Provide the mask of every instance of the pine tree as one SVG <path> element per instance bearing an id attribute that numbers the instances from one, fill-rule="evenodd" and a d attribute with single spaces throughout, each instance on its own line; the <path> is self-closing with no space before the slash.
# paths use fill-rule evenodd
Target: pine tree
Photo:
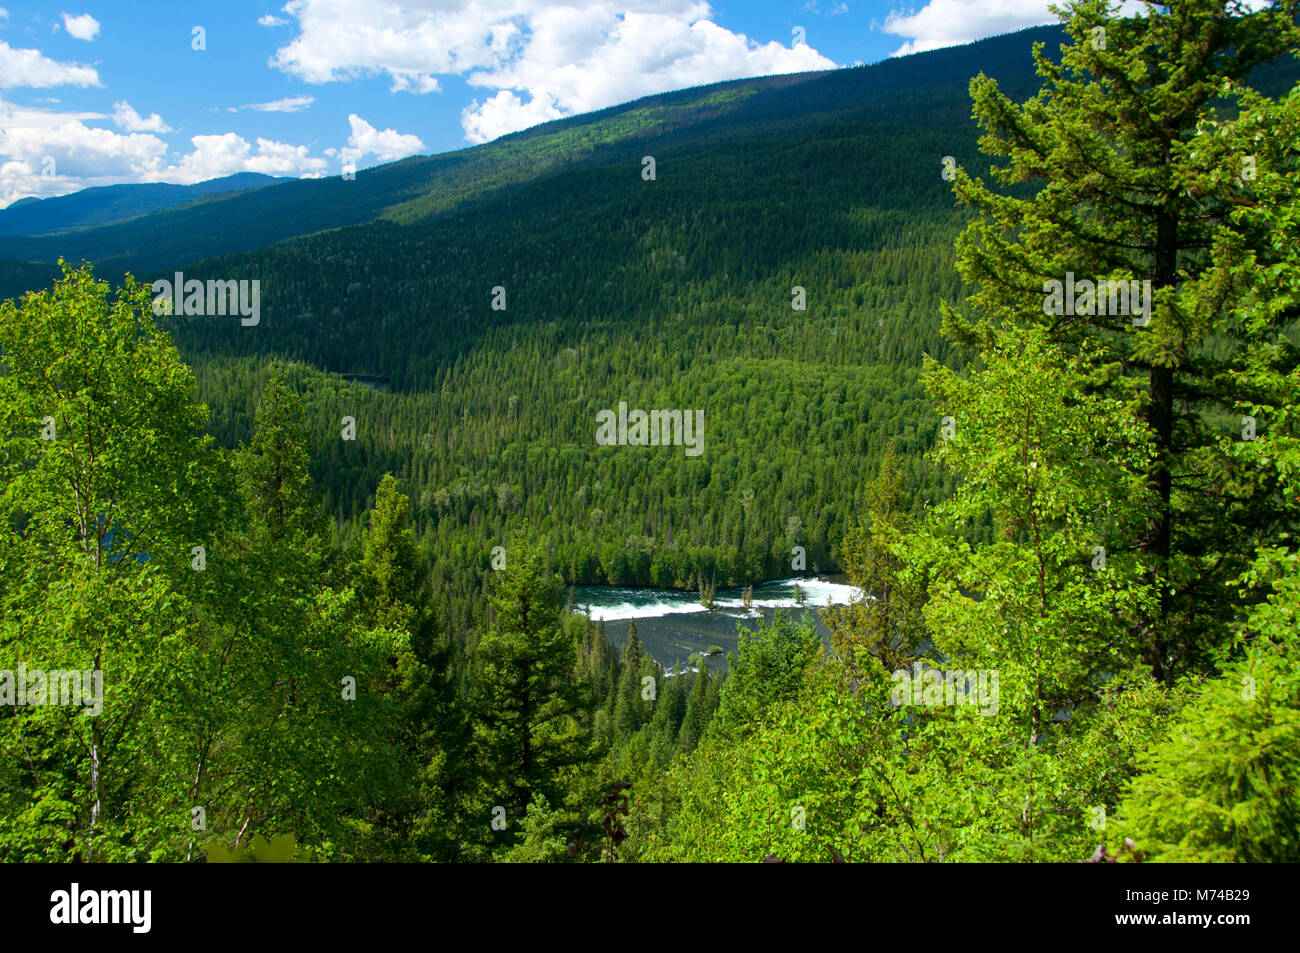
<path id="1" fill-rule="evenodd" d="M 804 683 L 805 673 L 822 645 L 813 625 L 796 625 L 786 612 L 778 610 L 771 622 L 762 624 L 756 632 L 738 625 L 739 651 L 719 692 L 717 711 L 718 730 L 732 740 L 747 735 L 756 729 L 774 706 L 793 697 Z"/>
<path id="2" fill-rule="evenodd" d="M 1144 860 L 1206 862 L 1293 862 L 1300 857 L 1300 801 L 1296 796 L 1300 770 L 1300 682 L 1296 678 L 1300 639 L 1300 561 L 1293 532 L 1256 535 L 1255 560 L 1239 581 L 1241 593 L 1267 594 L 1247 617 L 1239 642 L 1244 646 L 1217 676 L 1195 687 L 1196 695 L 1141 758 L 1142 773 L 1131 783 L 1106 840 L 1116 853 L 1128 837 Z M 1214 267 L 1198 291 L 1211 299 L 1229 294 L 1244 346 L 1227 373 L 1244 423 L 1260 423 L 1258 431 L 1224 437 L 1225 451 L 1238 462 L 1245 487 L 1285 513 L 1284 524 L 1300 526 L 1300 351 L 1287 333 L 1300 311 L 1295 292 L 1300 283 L 1300 92 L 1296 90 L 1277 105 L 1249 95 L 1239 121 L 1214 126 L 1212 148 L 1237 157 L 1249 151 L 1257 158 L 1258 174 L 1251 197 L 1233 215 L 1239 223 L 1267 238 L 1258 249 L 1226 242 L 1215 248 Z"/>
<path id="3" fill-rule="evenodd" d="M 866 519 L 852 527 L 839 546 L 851 584 L 863 592 L 861 600 L 827 611 L 826 620 L 832 631 L 832 648 L 852 681 L 894 671 L 910 666 L 919 656 L 925 633 L 922 611 L 925 599 L 925 581 L 903 571 L 902 560 L 892 549 L 911 528 L 903 486 L 903 475 L 897 454 L 891 446 L 882 459 L 879 474 L 865 491 Z M 879 671 L 865 672 L 866 666 L 873 660 Z"/>
<path id="4" fill-rule="evenodd" d="M 516 534 L 509 545 L 507 567 L 494 574 L 491 602 L 493 621 L 476 646 L 479 665 L 475 710 L 478 720 L 475 750 L 484 769 L 487 805 L 501 804 L 519 822 L 536 795 L 543 795 L 556 807 L 564 801 L 559 779 L 562 770 L 589 758 L 588 743 L 580 724 L 585 699 L 575 675 L 576 661 L 574 644 L 561 625 L 561 586 L 547 568 L 542 553 L 521 534 Z M 486 812 L 481 822 L 487 828 Z"/>
<path id="5" fill-rule="evenodd" d="M 263 523 L 271 539 L 277 541 L 288 539 L 300 545 L 307 539 L 321 540 L 326 537 L 325 518 L 313 496 L 306 424 L 301 399 L 278 367 L 265 384 L 256 412 L 253 437 L 240 460 L 241 476 L 250 511 Z"/>
<path id="6" fill-rule="evenodd" d="M 692 686 L 688 695 L 682 722 L 678 737 L 678 748 L 685 753 L 689 753 L 695 749 L 702 739 L 711 713 L 709 707 L 709 690 L 710 674 L 707 666 L 701 658 L 698 665 L 698 671 L 694 676 Z"/>
<path id="7" fill-rule="evenodd" d="M 396 746 L 409 758 L 410 784 L 415 790 L 400 820 L 404 834 L 414 837 L 425 853 L 447 860 L 456 855 L 455 825 L 451 817 L 472 773 L 466 759 L 471 729 L 458 703 L 458 644 L 438 631 L 428 588 L 428 569 L 420 554 L 409 520 L 409 502 L 390 473 L 379 483 L 357 573 L 363 621 L 369 626 L 402 632 L 391 675 L 400 717 Z"/>
<path id="8" fill-rule="evenodd" d="M 358 567 L 360 596 L 367 623 L 376 627 L 398 629 L 408 633 L 413 647 L 421 657 L 427 659 L 433 651 L 434 621 L 427 584 L 427 575 L 409 519 L 409 503 L 391 474 L 386 474 L 376 491 L 374 507 L 370 515 L 370 527 L 364 539 L 362 559 Z"/>

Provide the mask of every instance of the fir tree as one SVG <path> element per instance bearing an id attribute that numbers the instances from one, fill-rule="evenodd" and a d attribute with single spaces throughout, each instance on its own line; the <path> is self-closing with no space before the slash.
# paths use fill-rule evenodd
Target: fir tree
<path id="1" fill-rule="evenodd" d="M 1002 94 L 996 82 L 982 74 L 970 83 L 985 152 L 1009 160 L 992 174 L 1003 185 L 1042 184 L 1030 197 L 995 192 L 960 170 L 953 185 L 959 198 L 979 213 L 958 242 L 958 270 L 977 289 L 969 301 L 979 318 L 947 310 L 945 326 L 961 341 L 988 349 L 994 325 L 1040 325 L 1069 350 L 1101 344 L 1089 386 L 1139 406 L 1156 444 L 1145 476 L 1156 498 L 1146 528 L 1130 545 L 1141 553 L 1158 596 L 1151 617 L 1136 622 L 1144 637 L 1146 660 L 1166 682 L 1188 669 L 1205 668 L 1224 639 L 1225 581 L 1244 567 L 1236 528 L 1247 514 L 1256 526 L 1278 525 L 1263 499 L 1237 494 L 1235 484 L 1213 476 L 1223 461 L 1205 413 L 1232 396 L 1221 388 L 1222 357 L 1234 351 L 1232 326 L 1194 290 L 1216 241 L 1257 239 L 1235 226 L 1229 213 L 1244 186 L 1231 184 L 1246 157 L 1197 148 L 1198 134 L 1218 117 L 1221 97 L 1239 95 L 1251 70 L 1300 44 L 1294 0 L 1250 12 L 1236 0 L 1197 0 L 1148 9 L 1143 17 L 1120 19 L 1106 0 L 1068 3 L 1062 13 L 1073 41 L 1056 64 L 1036 45 L 1034 55 L 1045 84 L 1038 96 L 1017 107 Z M 1057 294 L 1074 281 L 1118 280 L 1150 284 L 1150 314 L 1114 313 L 1124 299 L 1102 291 L 1066 305 Z"/>

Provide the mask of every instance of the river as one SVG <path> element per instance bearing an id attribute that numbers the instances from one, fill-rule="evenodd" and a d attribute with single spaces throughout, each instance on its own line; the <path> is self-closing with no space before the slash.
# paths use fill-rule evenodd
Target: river
<path id="1" fill-rule="evenodd" d="M 626 642 L 629 622 L 635 620 L 638 638 L 658 662 L 670 671 L 675 663 L 684 669 L 691 653 L 707 651 L 712 646 L 722 647 L 725 654 L 708 658 L 709 671 L 719 673 L 726 668 L 725 653 L 734 651 L 739 643 L 738 625 L 754 631 L 762 619 L 770 620 L 778 608 L 787 610 L 793 620 L 813 623 L 824 641 L 830 636 L 817 611 L 830 604 L 846 605 L 859 591 L 843 582 L 843 577 L 808 577 L 771 581 L 754 587 L 751 608 L 745 608 L 741 589 L 719 589 L 715 594 L 716 609 L 709 610 L 699 603 L 698 593 L 678 590 L 592 586 L 573 587 L 574 610 L 588 613 L 594 621 L 603 621 L 609 639 L 621 648 Z M 796 602 L 795 584 L 799 585 L 807 599 L 802 607 Z"/>

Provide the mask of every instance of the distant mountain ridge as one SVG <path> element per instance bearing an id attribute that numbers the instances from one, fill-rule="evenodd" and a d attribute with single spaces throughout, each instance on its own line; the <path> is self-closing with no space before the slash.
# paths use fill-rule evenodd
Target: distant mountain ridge
<path id="1" fill-rule="evenodd" d="M 244 172 L 188 185 L 165 183 L 140 183 L 93 187 L 58 197 L 21 199 L 0 211 L 0 235 L 44 235 L 113 224 L 158 211 L 186 204 L 210 195 L 255 189 L 293 180 L 289 178 Z"/>

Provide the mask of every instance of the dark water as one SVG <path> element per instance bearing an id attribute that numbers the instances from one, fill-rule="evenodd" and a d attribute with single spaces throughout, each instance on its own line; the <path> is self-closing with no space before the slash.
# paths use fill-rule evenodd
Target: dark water
<path id="1" fill-rule="evenodd" d="M 629 622 L 635 621 L 638 638 L 659 663 L 671 671 L 674 664 L 685 670 L 690 654 L 707 651 L 711 647 L 722 647 L 724 654 L 708 658 L 709 671 L 719 674 L 726 666 L 725 653 L 735 651 L 739 641 L 738 626 L 753 631 L 765 620 L 770 621 L 780 607 L 795 621 L 812 623 L 824 640 L 830 636 L 820 617 L 829 597 L 833 604 L 846 604 L 856 591 L 834 576 L 772 581 L 754 588 L 751 610 L 744 607 L 740 589 L 717 590 L 715 610 L 706 610 L 699 602 L 698 593 L 673 590 L 608 587 L 574 587 L 574 609 L 589 612 L 594 620 L 603 620 L 608 638 L 620 647 L 626 643 Z M 804 591 L 806 601 L 802 607 L 796 602 L 795 583 Z"/>

